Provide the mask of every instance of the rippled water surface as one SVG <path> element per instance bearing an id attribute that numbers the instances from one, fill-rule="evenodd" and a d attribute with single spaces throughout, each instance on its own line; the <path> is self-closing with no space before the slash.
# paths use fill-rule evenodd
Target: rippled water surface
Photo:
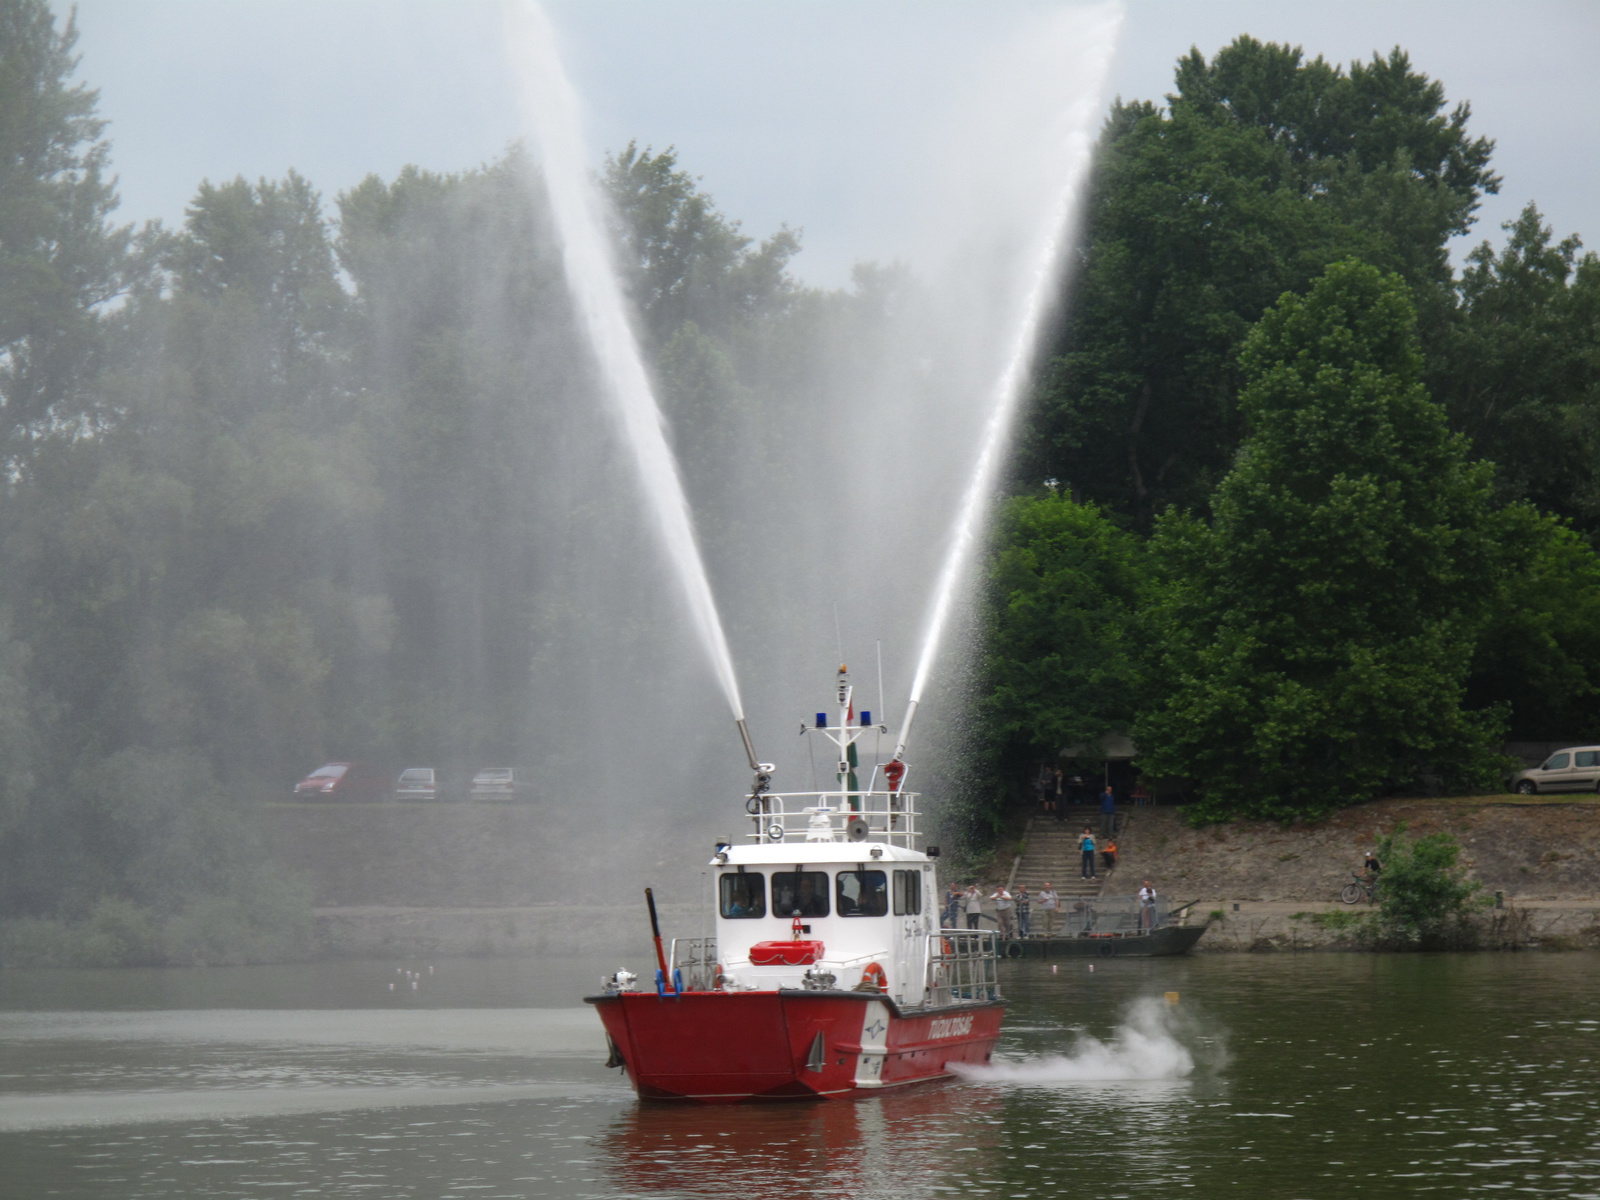
<path id="1" fill-rule="evenodd" d="M 640 1106 L 617 1074 L 603 1069 L 604 1043 L 592 1012 L 574 1002 L 611 963 L 460 960 L 408 965 L 418 986 L 389 963 L 157 972 L 0 972 L 0 1197 L 755 1197 L 1058 1196 L 1136 1197 L 1547 1196 L 1600 1197 L 1600 955 L 1456 956 L 1223 956 L 1170 960 L 1008 965 L 1006 988 L 1013 1002 L 996 1068 L 978 1077 L 850 1102 L 723 1108 Z"/>

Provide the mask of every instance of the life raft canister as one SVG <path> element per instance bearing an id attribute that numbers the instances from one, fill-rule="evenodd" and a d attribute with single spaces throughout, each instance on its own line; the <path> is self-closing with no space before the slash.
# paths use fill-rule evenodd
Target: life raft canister
<path id="1" fill-rule="evenodd" d="M 895 758 L 885 765 L 883 769 L 888 791 L 892 793 L 897 793 L 906 770 L 906 764 Z"/>

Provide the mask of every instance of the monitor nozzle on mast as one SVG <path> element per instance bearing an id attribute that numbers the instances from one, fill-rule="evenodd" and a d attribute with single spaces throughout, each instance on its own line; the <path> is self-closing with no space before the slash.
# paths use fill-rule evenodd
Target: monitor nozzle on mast
<path id="1" fill-rule="evenodd" d="M 744 716 L 738 716 L 736 721 L 749 766 L 754 773 L 752 788 L 746 804 L 747 812 L 754 814 L 765 811 L 763 797 L 770 788 L 772 775 L 775 770 L 775 765 L 758 761 Z"/>

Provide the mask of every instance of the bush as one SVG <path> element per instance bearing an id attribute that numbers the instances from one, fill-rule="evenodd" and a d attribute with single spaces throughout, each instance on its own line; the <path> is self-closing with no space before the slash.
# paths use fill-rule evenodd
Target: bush
<path id="1" fill-rule="evenodd" d="M 1378 891 L 1380 936 L 1389 943 L 1427 948 L 1464 948 L 1476 943 L 1476 932 L 1470 917 L 1491 902 L 1480 895 L 1482 884 L 1467 877 L 1465 869 L 1458 864 L 1461 847 L 1448 833 L 1436 833 L 1413 839 L 1406 836 L 1404 823 L 1378 841 L 1376 853 L 1383 867 Z"/>

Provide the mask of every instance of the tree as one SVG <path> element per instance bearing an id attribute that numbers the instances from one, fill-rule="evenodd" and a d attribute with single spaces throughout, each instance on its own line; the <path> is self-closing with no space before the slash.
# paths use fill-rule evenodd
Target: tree
<path id="1" fill-rule="evenodd" d="M 607 159 L 602 181 L 618 221 L 623 268 L 651 339 L 664 345 L 686 321 L 694 321 L 707 332 L 726 336 L 731 326 L 782 302 L 793 286 L 786 273 L 787 262 L 799 249 L 799 236 L 785 227 L 758 245 L 739 231 L 739 223 L 721 215 L 693 177 L 678 168 L 674 148 L 655 154 L 630 142 L 622 152 Z"/>
<path id="2" fill-rule="evenodd" d="M 1575 235 L 1556 243 L 1534 204 L 1529 204 L 1517 219 L 1503 225 L 1510 236 L 1498 255 L 1487 241 L 1472 252 L 1460 283 L 1460 312 L 1433 363 L 1433 384 L 1456 424 L 1500 467 L 1496 486 L 1504 499 L 1529 499 L 1545 511 L 1569 518 L 1592 537 L 1600 534 L 1600 347 L 1600 259 L 1592 252 L 1580 256 L 1581 242 Z"/>
<path id="3" fill-rule="evenodd" d="M 98 309 L 121 290 L 130 229 L 108 224 L 117 200 L 112 182 L 104 177 L 110 146 L 101 136 L 106 123 L 96 115 L 97 92 L 70 81 L 79 61 L 72 53 L 77 36 L 73 17 L 59 30 L 46 0 L 0 0 L 0 433 L 9 462 L 22 453 L 30 436 L 53 421 L 71 423 L 88 405 L 80 391 L 92 370 L 99 334 Z"/>
<path id="4" fill-rule="evenodd" d="M 1499 717 L 1464 707 L 1464 688 L 1499 558 L 1489 502 L 1490 467 L 1468 461 L 1466 440 L 1449 432 L 1443 412 L 1423 390 L 1414 312 L 1403 281 L 1357 262 L 1332 265 L 1304 297 L 1284 295 L 1250 334 L 1240 359 L 1246 383 L 1239 402 L 1250 428 L 1235 467 L 1218 489 L 1211 523 L 1172 513 L 1159 522 L 1152 553 L 1164 576 L 1150 615 L 1156 653 L 1150 702 L 1134 730 L 1148 773 L 1188 777 L 1202 794 L 1198 816 L 1308 817 L 1395 788 L 1484 781 L 1494 772 Z"/>
<path id="5" fill-rule="evenodd" d="M 1169 503 L 1204 510 L 1242 435 L 1238 351 L 1251 327 L 1283 291 L 1303 292 L 1329 263 L 1352 256 L 1404 277 L 1431 330 L 1448 310 L 1446 240 L 1467 228 L 1480 195 L 1499 186 L 1487 165 L 1492 143 L 1467 136 L 1468 106 L 1445 113 L 1443 86 L 1414 70 L 1400 50 L 1344 70 L 1291 48 L 1241 37 L 1207 62 L 1196 50 L 1180 62 L 1167 112 L 1146 101 L 1115 105 L 1102 133 L 1086 220 L 1085 240 L 1056 352 L 1046 362 L 1018 468 L 1024 479 L 1062 478 L 1081 494 L 1147 526 Z"/>
<path id="6" fill-rule="evenodd" d="M 1143 549 L 1138 539 L 1117 527 L 1101 510 L 1049 491 L 1042 495 L 1014 498 L 1003 508 L 996 534 L 996 548 L 989 572 L 989 626 L 985 640 L 985 689 L 980 708 L 985 728 L 984 738 L 1011 772 L 1021 769 L 1029 752 L 1055 756 L 1066 744 L 1087 743 L 1130 728 L 1138 690 L 1135 609 L 1143 581 Z"/>

